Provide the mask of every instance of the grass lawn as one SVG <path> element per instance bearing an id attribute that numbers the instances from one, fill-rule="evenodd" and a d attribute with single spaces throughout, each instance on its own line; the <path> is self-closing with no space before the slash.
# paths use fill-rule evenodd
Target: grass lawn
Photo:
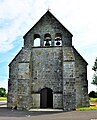
<path id="1" fill-rule="evenodd" d="M 97 110 L 97 107 L 84 107 L 82 108 L 77 108 L 76 110 L 84 111 L 91 110 Z"/>
<path id="2" fill-rule="evenodd" d="M 0 97 L 0 101 L 4 101 L 7 100 L 7 97 Z"/>
<path id="3" fill-rule="evenodd" d="M 97 110 L 97 98 L 90 98 L 89 103 L 90 101 L 90 107 L 85 107 L 75 109 L 77 110 L 83 111 L 92 110 Z"/>
<path id="4" fill-rule="evenodd" d="M 90 98 L 90 102 L 97 102 L 97 98 Z"/>

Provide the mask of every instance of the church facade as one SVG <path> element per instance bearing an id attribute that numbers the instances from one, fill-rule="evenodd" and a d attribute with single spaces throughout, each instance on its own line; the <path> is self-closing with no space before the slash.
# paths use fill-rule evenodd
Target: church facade
<path id="1" fill-rule="evenodd" d="M 75 110 L 78 107 L 85 107 L 89 106 L 88 91 L 87 70 L 87 63 L 84 59 L 77 51 L 72 44 L 72 39 L 73 35 L 56 19 L 50 11 L 47 11 L 40 19 L 24 36 L 24 46 L 15 57 L 11 62 L 9 65 L 9 70 L 8 91 L 8 97 L 7 106 L 10 108 L 24 109 L 43 108 L 62 109 L 65 111 L 71 110 Z"/>

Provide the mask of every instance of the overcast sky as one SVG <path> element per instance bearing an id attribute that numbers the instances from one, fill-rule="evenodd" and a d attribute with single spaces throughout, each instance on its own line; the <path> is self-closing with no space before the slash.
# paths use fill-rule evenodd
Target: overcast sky
<path id="1" fill-rule="evenodd" d="M 93 73 L 92 67 L 97 56 L 97 6 L 97 0 L 0 0 L 0 87 L 4 87 L 7 89 L 8 76 L 9 72 L 8 69 L 8 65 L 15 56 L 23 46 L 23 36 L 40 18 L 47 10 L 49 8 L 52 14 L 73 34 L 73 44 L 74 46 L 77 50 L 84 58 L 88 63 L 88 73 L 89 91 L 96 90 L 95 86 L 91 84 Z"/>

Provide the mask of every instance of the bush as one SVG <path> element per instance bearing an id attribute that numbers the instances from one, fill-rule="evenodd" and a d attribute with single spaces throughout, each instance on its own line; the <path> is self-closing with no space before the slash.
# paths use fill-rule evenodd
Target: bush
<path id="1" fill-rule="evenodd" d="M 6 97 L 6 89 L 4 88 L 0 88 L 0 97 Z"/>
<path id="2" fill-rule="evenodd" d="M 92 91 L 89 93 L 89 97 L 96 98 L 97 98 L 97 92 Z"/>

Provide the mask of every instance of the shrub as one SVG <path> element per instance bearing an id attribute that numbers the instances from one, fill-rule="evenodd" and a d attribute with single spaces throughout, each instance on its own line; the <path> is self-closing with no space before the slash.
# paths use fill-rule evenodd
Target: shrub
<path id="1" fill-rule="evenodd" d="M 92 90 L 89 94 L 89 97 L 96 98 L 97 98 L 97 93 L 93 91 Z"/>

